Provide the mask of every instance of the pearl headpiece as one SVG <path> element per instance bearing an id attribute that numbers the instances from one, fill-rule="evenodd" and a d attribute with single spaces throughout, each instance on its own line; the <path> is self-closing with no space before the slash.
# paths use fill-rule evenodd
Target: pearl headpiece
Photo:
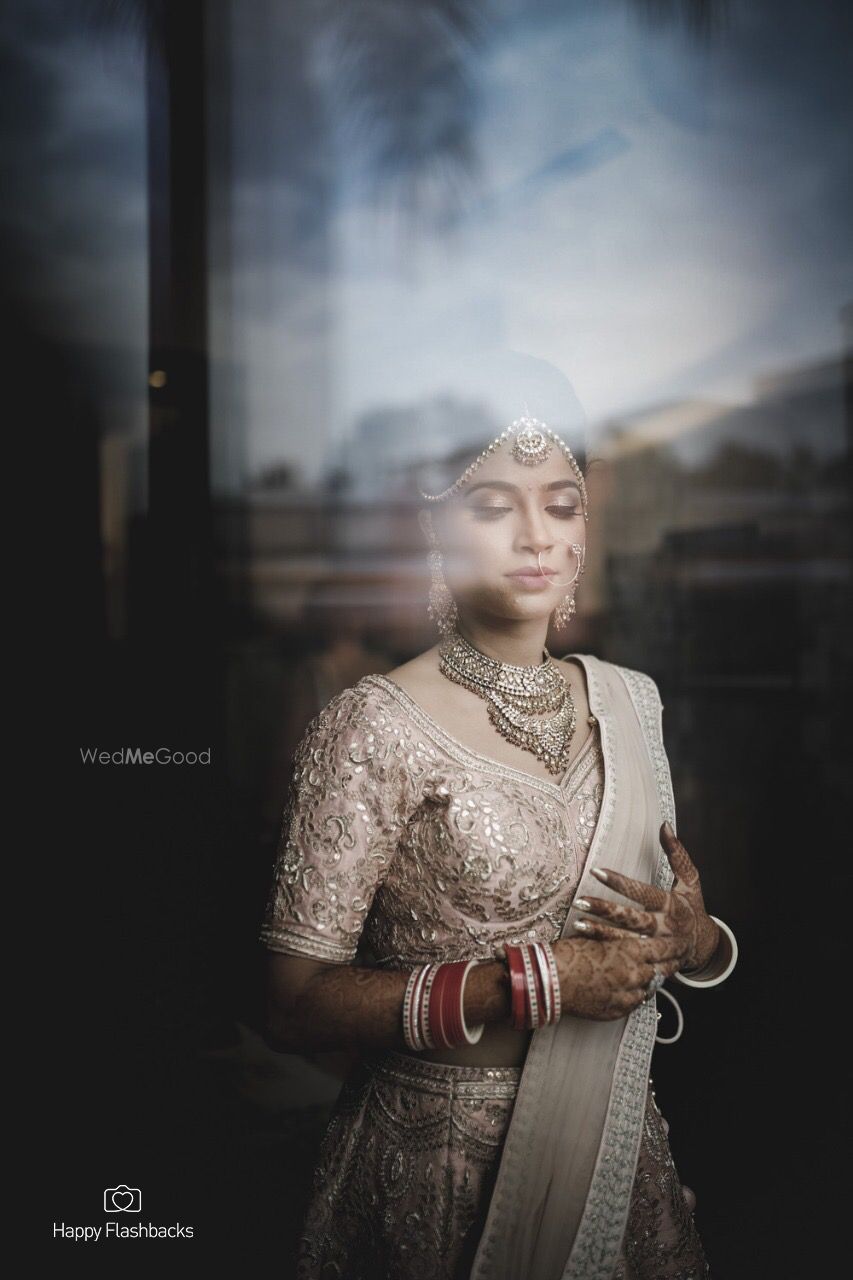
<path id="1" fill-rule="evenodd" d="M 569 462 L 576 477 L 581 495 L 584 519 L 589 520 L 586 485 L 582 472 L 569 446 L 547 425 L 525 413 L 497 436 L 476 458 L 456 481 L 440 493 L 430 494 L 419 487 L 420 497 L 429 502 L 444 501 L 460 491 L 480 465 L 508 440 L 513 437 L 512 455 L 518 462 L 530 466 L 539 465 L 548 458 L 554 444 L 558 445 Z"/>

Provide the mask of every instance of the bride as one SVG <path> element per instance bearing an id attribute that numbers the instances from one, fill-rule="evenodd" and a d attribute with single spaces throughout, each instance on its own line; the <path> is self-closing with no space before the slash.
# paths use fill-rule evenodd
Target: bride
<path id="1" fill-rule="evenodd" d="M 269 950 L 268 1041 L 281 1052 L 351 1050 L 359 1055 L 345 1081 L 320 1147 L 297 1263 L 298 1280 L 697 1280 L 710 1274 L 693 1213 L 696 1198 L 680 1182 L 649 1073 L 657 1026 L 656 995 L 667 977 L 696 986 L 719 984 L 733 969 L 738 950 L 730 928 L 706 911 L 698 871 L 673 827 L 675 816 L 658 689 L 649 675 L 582 652 L 555 659 L 546 647 L 548 629 L 569 623 L 585 561 L 589 504 L 584 470 L 556 427 L 537 419 L 536 381 L 521 362 L 524 415 L 431 471 L 432 486 L 418 488 L 432 574 L 429 611 L 440 632 L 438 644 L 385 675 L 369 675 L 335 695 L 309 724 L 298 746 L 260 939 Z"/>

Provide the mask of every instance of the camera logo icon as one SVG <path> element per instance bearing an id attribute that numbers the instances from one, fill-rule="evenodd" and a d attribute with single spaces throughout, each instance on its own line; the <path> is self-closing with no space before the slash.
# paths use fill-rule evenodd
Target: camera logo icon
<path id="1" fill-rule="evenodd" d="M 141 1192 L 139 1188 L 131 1188 L 123 1184 L 116 1187 L 104 1189 L 104 1212 L 141 1212 Z"/>

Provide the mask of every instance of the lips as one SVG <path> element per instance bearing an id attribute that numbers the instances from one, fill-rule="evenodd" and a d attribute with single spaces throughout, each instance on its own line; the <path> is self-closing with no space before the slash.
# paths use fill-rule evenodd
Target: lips
<path id="1" fill-rule="evenodd" d="M 540 572 L 538 565 L 527 567 L 506 575 L 515 577 L 552 576 L 556 571 L 549 568 L 545 568 Z"/>

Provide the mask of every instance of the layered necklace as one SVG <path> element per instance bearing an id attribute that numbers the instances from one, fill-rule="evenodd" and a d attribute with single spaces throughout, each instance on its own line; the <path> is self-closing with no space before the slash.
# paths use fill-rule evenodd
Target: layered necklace
<path id="1" fill-rule="evenodd" d="M 456 628 L 439 644 L 440 670 L 449 679 L 471 690 L 486 701 L 490 721 L 502 736 L 510 742 L 531 752 L 555 775 L 564 773 L 569 763 L 569 750 L 576 725 L 575 707 L 569 683 L 544 645 L 542 664 L 518 666 L 492 659 L 469 643 Z"/>

